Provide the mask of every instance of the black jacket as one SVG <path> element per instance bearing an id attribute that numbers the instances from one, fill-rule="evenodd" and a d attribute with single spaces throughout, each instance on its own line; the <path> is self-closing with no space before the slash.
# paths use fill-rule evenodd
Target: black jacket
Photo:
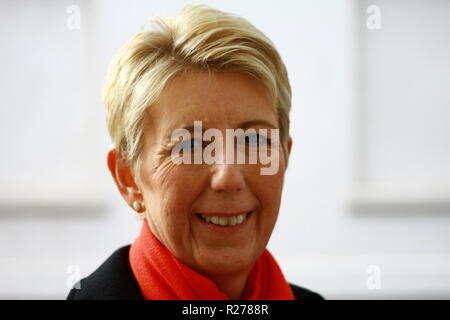
<path id="1" fill-rule="evenodd" d="M 130 244 L 117 250 L 96 270 L 89 276 L 81 280 L 80 289 L 73 288 L 68 295 L 67 300 L 142 300 L 144 299 L 129 263 L 128 255 Z M 304 288 L 290 284 L 296 299 L 299 300 L 322 300 L 323 296 Z"/>

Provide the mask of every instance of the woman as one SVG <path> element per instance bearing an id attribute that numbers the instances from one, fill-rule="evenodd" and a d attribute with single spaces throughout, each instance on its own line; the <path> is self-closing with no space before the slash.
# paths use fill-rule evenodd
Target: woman
<path id="1" fill-rule="evenodd" d="M 81 289 L 72 289 L 67 299 L 322 299 L 320 295 L 303 288 L 288 284 L 276 262 L 266 248 L 278 215 L 285 171 L 292 143 L 289 135 L 290 87 L 285 67 L 273 45 L 260 31 L 244 19 L 202 6 L 193 6 L 185 9 L 175 18 L 155 21 L 156 29 L 135 35 L 119 52 L 111 63 L 104 92 L 108 126 L 113 144 L 107 155 L 108 167 L 123 198 L 143 219 L 141 231 L 134 243 L 118 250 L 90 276 L 81 280 Z M 273 170 L 266 172 L 268 159 Z"/>

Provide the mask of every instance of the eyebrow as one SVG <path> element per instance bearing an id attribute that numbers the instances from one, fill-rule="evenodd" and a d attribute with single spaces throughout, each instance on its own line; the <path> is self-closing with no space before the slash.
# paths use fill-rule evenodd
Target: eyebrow
<path id="1" fill-rule="evenodd" d="M 263 120 L 250 120 L 252 121 L 248 121 L 241 123 L 239 127 L 244 129 L 249 127 L 261 125 L 259 126 L 267 126 L 272 128 L 277 129 L 277 127 L 271 123 L 267 121 Z"/>
<path id="2" fill-rule="evenodd" d="M 277 127 L 271 123 L 267 121 L 263 120 L 249 120 L 251 121 L 246 121 L 237 126 L 239 128 L 245 129 L 253 126 L 267 126 L 276 129 Z M 188 125 L 181 127 L 181 129 L 185 129 L 191 132 L 195 131 L 194 130 L 194 125 Z"/>
<path id="3" fill-rule="evenodd" d="M 238 128 L 246 129 L 253 126 L 266 126 L 274 129 L 278 129 L 276 126 L 269 122 L 265 120 L 259 119 L 255 120 L 245 121 L 238 126 Z M 177 129 L 184 129 L 192 133 L 194 132 L 195 125 L 186 125 L 179 128 Z M 167 135 L 166 138 L 170 139 L 172 135 Z M 203 128 L 203 132 L 204 131 L 208 129 Z"/>

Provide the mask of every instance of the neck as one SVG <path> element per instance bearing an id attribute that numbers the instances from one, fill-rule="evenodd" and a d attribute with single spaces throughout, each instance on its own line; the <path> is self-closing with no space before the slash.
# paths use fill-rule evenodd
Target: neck
<path id="1" fill-rule="evenodd" d="M 249 271 L 238 274 L 222 275 L 214 277 L 215 276 L 209 277 L 216 285 L 220 291 L 224 293 L 231 299 L 241 299 L 244 293 L 244 292 Z"/>

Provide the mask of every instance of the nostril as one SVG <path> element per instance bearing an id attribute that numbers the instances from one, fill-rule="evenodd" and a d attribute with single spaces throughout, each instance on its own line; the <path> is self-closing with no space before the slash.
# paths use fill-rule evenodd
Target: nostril
<path id="1" fill-rule="evenodd" d="M 214 191 L 218 191 L 235 192 L 241 191 L 244 187 L 245 183 L 243 175 L 240 168 L 236 165 L 225 164 L 220 166 L 221 168 L 214 172 L 211 179 L 211 186 Z"/>

